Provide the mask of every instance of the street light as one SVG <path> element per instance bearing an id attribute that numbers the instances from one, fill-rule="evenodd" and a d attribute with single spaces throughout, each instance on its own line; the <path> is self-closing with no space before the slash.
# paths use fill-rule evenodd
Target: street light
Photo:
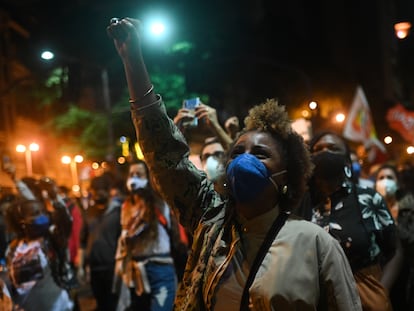
<path id="1" fill-rule="evenodd" d="M 78 163 L 82 163 L 84 159 L 81 155 L 75 155 L 73 158 L 67 155 L 63 156 L 62 155 L 61 162 L 64 164 L 70 164 L 72 183 L 72 190 L 79 193 L 80 189 L 79 180 L 78 176 L 77 165 Z"/>
<path id="2" fill-rule="evenodd" d="M 32 176 L 33 175 L 32 162 L 32 152 L 36 152 L 39 151 L 40 148 L 38 144 L 36 143 L 31 143 L 27 148 L 25 145 L 19 144 L 16 147 L 16 151 L 20 153 L 25 153 L 25 157 L 27 174 L 28 176 Z"/>

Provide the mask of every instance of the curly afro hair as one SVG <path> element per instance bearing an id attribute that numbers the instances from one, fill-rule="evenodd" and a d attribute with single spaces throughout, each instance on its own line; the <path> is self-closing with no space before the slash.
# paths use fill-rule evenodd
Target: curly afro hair
<path id="1" fill-rule="evenodd" d="M 279 105 L 278 101 L 274 99 L 268 99 L 263 103 L 258 105 L 250 109 L 248 115 L 244 121 L 245 127 L 240 134 L 250 131 L 261 131 L 270 133 L 280 147 L 282 156 L 287 168 L 287 180 L 288 194 L 281 197 L 280 206 L 283 210 L 293 210 L 300 202 L 307 189 L 307 183 L 312 173 L 313 167 L 310 156 L 309 150 L 302 137 L 293 130 L 291 125 L 291 121 L 285 108 L 285 106 Z"/>

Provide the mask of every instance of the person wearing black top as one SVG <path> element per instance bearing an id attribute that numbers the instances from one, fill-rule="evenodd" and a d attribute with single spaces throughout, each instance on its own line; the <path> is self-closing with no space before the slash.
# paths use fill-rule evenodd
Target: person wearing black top
<path id="1" fill-rule="evenodd" d="M 396 272 L 392 264 L 392 259 L 395 253 L 397 243 L 396 228 L 393 218 L 387 208 L 384 200 L 379 193 L 372 189 L 359 186 L 352 180 L 352 164 L 348 145 L 343 138 L 331 132 L 323 132 L 313 138 L 310 142 L 310 150 L 315 168 L 309 183 L 309 192 L 298 211 L 299 215 L 319 225 L 324 228 L 339 241 L 348 259 L 356 281 L 364 310 L 391 310 L 388 293 L 391 283 L 387 280 L 393 280 Z"/>

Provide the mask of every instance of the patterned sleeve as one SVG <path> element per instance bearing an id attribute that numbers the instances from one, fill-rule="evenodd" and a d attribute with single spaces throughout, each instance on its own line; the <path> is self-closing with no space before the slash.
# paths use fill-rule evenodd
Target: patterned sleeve
<path id="1" fill-rule="evenodd" d="M 156 181 L 158 190 L 169 206 L 173 208 L 178 214 L 181 222 L 188 230 L 192 231 L 200 219 L 203 209 L 201 208 L 203 199 L 211 186 L 207 183 L 205 174 L 197 169 L 189 159 L 189 147 L 184 137 L 181 132 L 167 115 L 160 96 L 157 103 L 145 109 L 132 109 L 132 118 L 136 131 L 138 141 L 143 152 L 144 156 L 152 175 Z"/>
<path id="2" fill-rule="evenodd" d="M 397 240 L 397 228 L 390 212 L 387 207 L 384 199 L 379 193 L 371 189 L 365 189 L 365 193 L 360 192 L 358 196 L 360 203 L 362 206 L 362 213 L 364 220 L 371 220 L 367 223 L 375 234 L 376 241 L 381 250 L 383 257 L 387 260 L 391 258 L 395 253 Z"/>

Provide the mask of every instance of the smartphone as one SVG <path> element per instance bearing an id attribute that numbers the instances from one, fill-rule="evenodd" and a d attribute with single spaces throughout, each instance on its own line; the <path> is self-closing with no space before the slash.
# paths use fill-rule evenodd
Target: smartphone
<path id="1" fill-rule="evenodd" d="M 196 98 L 186 99 L 184 100 L 183 104 L 183 108 L 189 109 L 193 114 L 193 116 L 195 112 L 195 108 L 200 105 L 200 101 L 199 97 L 194 97 Z M 198 119 L 194 116 L 192 120 L 184 122 L 183 126 L 186 127 L 197 127 L 198 125 Z"/>
<path id="2" fill-rule="evenodd" d="M 5 155 L 2 156 L 2 161 L 1 166 L 2 164 L 2 170 L 4 170 L 8 169 L 11 163 L 11 160 L 9 156 Z"/>

